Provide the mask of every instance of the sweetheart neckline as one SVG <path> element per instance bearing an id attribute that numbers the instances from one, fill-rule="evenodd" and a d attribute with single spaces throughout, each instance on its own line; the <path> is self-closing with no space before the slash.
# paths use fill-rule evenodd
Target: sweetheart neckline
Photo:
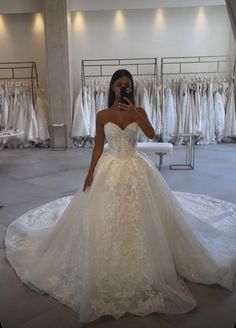
<path id="1" fill-rule="evenodd" d="M 117 124 L 111 121 L 109 121 L 105 123 L 104 126 L 104 127 L 108 124 L 110 123 L 118 127 L 122 132 L 126 130 L 131 124 L 136 123 L 137 125 L 137 122 L 135 121 L 130 122 L 127 126 L 126 124 L 126 127 L 123 129 Z"/>

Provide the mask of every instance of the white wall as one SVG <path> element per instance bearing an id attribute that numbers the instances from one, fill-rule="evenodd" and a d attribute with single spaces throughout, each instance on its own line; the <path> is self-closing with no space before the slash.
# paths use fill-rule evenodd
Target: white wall
<path id="1" fill-rule="evenodd" d="M 38 12 L 42 11 L 43 7 L 43 1 L 41 0 L 1 0 L 0 3 L 0 13 L 3 14 L 23 13 L 29 13 Z"/>
<path id="2" fill-rule="evenodd" d="M 80 75 L 81 59 L 112 58 L 149 57 L 177 56 L 224 55 L 236 53 L 235 42 L 233 36 L 227 11 L 225 6 L 213 6 L 209 7 L 173 8 L 153 9 L 135 9 L 122 11 L 123 19 L 122 25 L 122 17 L 117 19 L 121 22 L 116 25 L 117 15 L 117 11 L 86 11 L 81 13 L 73 12 L 72 17 L 72 41 L 74 93 L 76 94 L 78 90 L 80 81 Z"/>
<path id="3" fill-rule="evenodd" d="M 38 71 L 40 86 L 46 89 L 46 62 L 45 49 L 44 26 L 42 14 L 9 14 L 5 15 L 0 15 L 0 62 L 17 61 L 36 61 Z"/>
<path id="4" fill-rule="evenodd" d="M 123 23 L 116 24 L 117 18 L 117 11 L 113 10 L 99 11 L 88 11 L 82 12 L 83 18 L 83 27 L 81 23 L 81 19 L 76 12 L 72 12 L 72 32 L 71 36 L 72 54 L 73 88 L 74 97 L 78 92 L 81 74 L 81 59 L 110 58 L 150 57 L 177 56 L 236 54 L 236 49 L 226 7 L 222 6 L 209 6 L 199 11 L 199 7 L 179 8 L 164 8 L 158 11 L 154 9 L 135 9 L 123 10 Z M 45 45 L 43 21 L 35 14 L 16 14 L 0 15 L 0 61 L 37 61 L 40 84 L 43 88 L 47 87 Z"/>
<path id="5" fill-rule="evenodd" d="M 140 0 L 82 0 L 67 0 L 71 8 L 71 11 L 84 10 L 84 11 L 89 10 L 103 10 L 126 9 L 141 9 L 154 8 L 183 7 L 204 6 L 208 6 L 225 5 L 225 0 L 144 0 L 146 1 Z M 8 0 L 1 0 L 4 1 L 10 1 Z M 19 0 L 22 1 L 28 1 L 26 0 Z M 10 0 L 15 1 L 17 0 Z"/>
<path id="6" fill-rule="evenodd" d="M 133 9 L 154 8 L 161 7 L 159 8 L 172 7 L 182 7 L 203 6 L 207 6 L 224 5 L 226 0 L 144 0 L 146 1 L 140 0 L 79 0 L 67 0 L 67 4 L 71 9 L 71 11 L 84 10 L 103 10 L 126 9 Z M 43 11 L 43 0 L 0 0 L 0 14 L 27 13 L 39 12 Z"/>

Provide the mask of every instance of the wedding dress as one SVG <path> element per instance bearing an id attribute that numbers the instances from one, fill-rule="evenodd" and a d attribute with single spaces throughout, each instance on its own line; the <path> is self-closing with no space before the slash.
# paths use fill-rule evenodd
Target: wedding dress
<path id="1" fill-rule="evenodd" d="M 26 135 L 26 139 L 29 140 L 36 141 L 38 138 L 39 137 L 38 132 L 38 124 L 34 108 L 31 100 L 29 98 L 28 100 L 28 104 L 27 108 L 28 114 L 27 112 L 28 123 L 25 134 Z"/>
<path id="2" fill-rule="evenodd" d="M 146 156 L 136 150 L 137 141 L 140 129 L 136 122 L 132 122 L 123 129 L 109 121 L 104 128 L 110 151 L 103 154 L 97 164 L 92 185 L 83 193 L 81 187 L 73 198 L 68 197 L 54 201 L 28 212 L 9 225 L 5 239 L 7 259 L 23 282 L 37 291 L 47 293 L 80 314 L 80 321 L 89 322 L 103 315 L 111 315 L 117 319 L 127 312 L 139 315 L 146 315 L 153 312 L 166 313 L 184 313 L 192 310 L 197 305 L 183 279 L 209 284 L 217 283 L 229 289 L 233 288 L 236 266 L 236 205 L 206 197 L 182 193 L 173 194 L 159 172 Z"/>
<path id="3" fill-rule="evenodd" d="M 170 135 L 176 133 L 177 122 L 176 117 L 176 110 L 174 104 L 174 100 L 170 86 L 165 89 L 165 108 L 163 116 L 165 136 L 163 136 L 163 140 L 168 139 L 168 135 Z"/>
<path id="4" fill-rule="evenodd" d="M 40 94 L 42 90 L 38 90 L 38 92 L 35 105 L 35 110 L 36 118 L 38 125 L 38 133 L 39 139 L 43 141 L 49 139 L 50 139 L 50 137 L 48 125 L 48 116 L 47 118 L 48 107 L 43 98 Z"/>
<path id="5" fill-rule="evenodd" d="M 210 143 L 212 144 L 216 143 L 215 126 L 215 114 L 214 107 L 213 90 L 213 86 L 211 80 L 208 84 L 208 109 L 209 125 L 209 129 Z"/>
<path id="6" fill-rule="evenodd" d="M 198 82 L 196 85 L 195 99 L 196 117 L 196 135 L 199 135 L 197 136 L 202 137 L 203 135 L 203 126 L 202 122 L 203 116 L 202 112 L 201 95 L 201 83 Z"/>
<path id="7" fill-rule="evenodd" d="M 224 133 L 225 136 L 235 136 L 236 134 L 236 111 L 235 104 L 234 89 L 234 85 L 232 81 L 229 87 L 229 94 L 227 103 L 226 108 L 225 122 Z"/>
<path id="8" fill-rule="evenodd" d="M 87 116 L 85 112 L 86 109 L 83 103 L 83 97 L 82 90 L 81 88 L 80 92 L 75 101 L 74 108 L 74 114 L 72 127 L 71 136 L 72 137 L 88 136 L 89 134 L 89 123 L 87 119 Z"/>
<path id="9" fill-rule="evenodd" d="M 4 102 L 3 109 L 1 117 L 1 126 L 4 126 L 2 127 L 7 128 L 8 126 L 9 108 L 10 106 L 9 107 L 10 103 L 9 105 L 9 100 L 7 92 L 6 91 L 5 99 L 4 97 Z"/>
<path id="10" fill-rule="evenodd" d="M 225 116 L 224 104 L 223 103 L 222 97 L 219 91 L 217 89 L 214 95 L 214 103 L 215 121 L 215 128 L 216 138 L 217 142 L 221 142 L 223 138 L 224 134 Z"/>
<path id="11" fill-rule="evenodd" d="M 24 90 L 23 89 L 20 96 L 19 105 L 17 108 L 18 110 L 18 115 L 17 115 L 14 128 L 25 131 L 27 128 L 28 121 L 28 117 L 27 106 L 28 108 L 27 92 Z M 23 134 L 19 136 L 17 137 L 23 141 L 24 141 L 26 137 L 25 134 Z"/>
<path id="12" fill-rule="evenodd" d="M 93 84 L 90 84 L 89 92 L 90 92 L 90 125 L 90 135 L 93 139 L 95 137 L 96 131 L 96 107 L 94 95 L 95 91 L 94 86 Z"/>

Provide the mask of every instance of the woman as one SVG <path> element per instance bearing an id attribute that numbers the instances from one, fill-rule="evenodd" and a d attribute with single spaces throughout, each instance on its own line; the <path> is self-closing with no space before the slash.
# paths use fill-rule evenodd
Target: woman
<path id="1" fill-rule="evenodd" d="M 227 217 L 222 217 L 222 206 L 217 201 L 202 197 L 192 199 L 190 194 L 178 195 L 181 205 L 157 170 L 145 155 L 136 151 L 138 135 L 141 129 L 149 138 L 154 138 L 154 131 L 143 108 L 135 108 L 133 97 L 133 78 L 127 70 L 119 70 L 113 74 L 110 86 L 109 107 L 98 114 L 96 122 L 97 128 L 95 145 L 89 170 L 82 190 L 78 191 L 67 207 L 68 199 L 57 200 L 27 213 L 19 218 L 8 227 L 6 238 L 6 256 L 23 282 L 39 291 L 48 293 L 80 314 L 80 321 L 89 322 L 103 315 L 111 315 L 117 319 L 127 312 L 139 315 L 146 315 L 153 312 L 166 313 L 185 313 L 195 308 L 196 302 L 184 282 L 183 278 L 196 282 L 211 284 L 217 283 L 232 290 L 235 273 L 236 255 L 235 239 L 236 235 L 236 206 L 227 203 Z M 131 98 L 123 100 L 119 94 L 122 87 L 131 88 Z M 105 137 L 109 145 L 109 151 L 102 155 Z M 221 216 L 217 216 L 217 208 L 220 208 Z"/>
<path id="2" fill-rule="evenodd" d="M 104 128 L 106 124 L 111 123 L 117 125 L 123 131 L 128 128 L 131 123 L 136 122 L 148 138 L 153 139 L 155 136 L 155 132 L 149 121 L 145 111 L 143 108 L 136 108 L 134 105 L 134 85 L 132 75 L 126 70 L 117 70 L 113 75 L 110 83 L 108 104 L 109 108 L 101 111 L 97 114 L 96 125 L 96 141 L 92 156 L 91 162 L 87 177 L 85 181 L 83 191 L 89 186 L 91 186 L 92 181 L 93 177 L 93 173 L 97 163 L 102 154 L 105 139 L 105 135 Z M 120 92 L 121 88 L 129 88 L 131 91 L 131 99 L 126 99 L 126 103 L 120 101 Z"/>

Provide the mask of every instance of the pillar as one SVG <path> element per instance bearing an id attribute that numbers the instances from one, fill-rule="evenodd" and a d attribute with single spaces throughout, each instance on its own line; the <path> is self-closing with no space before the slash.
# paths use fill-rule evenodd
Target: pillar
<path id="1" fill-rule="evenodd" d="M 48 89 L 49 110 L 50 124 L 55 124 L 64 123 L 67 128 L 67 141 L 70 145 L 70 133 L 72 118 L 72 94 L 70 71 L 71 58 L 69 44 L 69 35 L 68 30 L 70 26 L 68 23 L 68 17 L 69 13 L 67 0 L 44 0 L 44 4 L 45 36 L 46 47 L 47 67 Z M 58 127 L 58 135 L 55 139 L 55 146 L 60 146 L 63 142 L 63 136 L 60 132 Z"/>

